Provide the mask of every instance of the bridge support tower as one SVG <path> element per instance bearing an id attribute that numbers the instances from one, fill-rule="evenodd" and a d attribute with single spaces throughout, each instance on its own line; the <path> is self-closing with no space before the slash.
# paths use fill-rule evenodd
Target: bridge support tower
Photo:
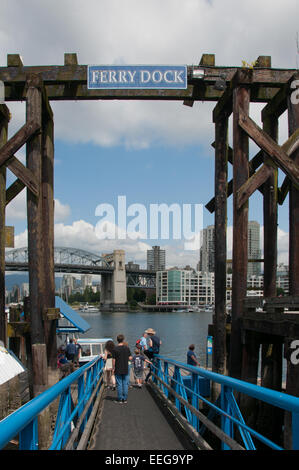
<path id="1" fill-rule="evenodd" d="M 107 255 L 107 259 L 113 264 L 114 270 L 112 274 L 102 274 L 101 279 L 101 302 L 102 308 L 106 308 L 110 310 L 116 310 L 123 309 L 127 301 L 127 285 L 126 281 L 125 260 L 125 250 L 114 250 L 113 255 Z"/>

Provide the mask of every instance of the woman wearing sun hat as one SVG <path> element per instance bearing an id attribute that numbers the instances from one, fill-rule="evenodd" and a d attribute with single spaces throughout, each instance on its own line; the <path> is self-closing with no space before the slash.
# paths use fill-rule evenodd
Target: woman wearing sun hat
<path id="1" fill-rule="evenodd" d="M 159 354 L 160 348 L 160 346 L 162 343 L 160 339 L 156 334 L 155 330 L 151 328 L 149 328 L 144 332 L 148 334 L 148 348 L 144 353 L 151 361 L 154 355 L 155 354 Z M 151 374 L 151 366 L 149 366 L 150 368 L 149 372 L 146 377 L 145 382 L 147 382 Z"/>

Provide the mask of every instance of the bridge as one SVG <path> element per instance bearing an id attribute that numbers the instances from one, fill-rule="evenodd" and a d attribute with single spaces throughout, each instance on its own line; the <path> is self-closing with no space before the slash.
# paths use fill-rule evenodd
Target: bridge
<path id="1" fill-rule="evenodd" d="M 104 254 L 100 256 L 81 249 L 68 247 L 54 247 L 54 266 L 55 272 L 63 273 L 86 274 L 101 275 L 102 282 L 101 295 L 101 301 L 106 304 L 125 304 L 126 300 L 126 287 L 130 287 L 148 289 L 155 289 L 156 281 L 156 272 L 143 269 L 134 269 L 126 267 L 124 259 L 125 254 L 123 250 L 116 250 L 112 253 Z M 5 252 L 5 271 L 28 271 L 28 247 L 17 248 Z M 116 297 L 113 287 L 117 281 L 118 287 L 123 284 L 122 292 Z"/>
<path id="2" fill-rule="evenodd" d="M 284 450 L 281 435 L 273 437 L 265 434 L 260 430 L 257 422 L 250 423 L 252 405 L 249 401 L 258 401 L 280 411 L 280 416 L 288 412 L 292 417 L 292 450 L 299 450 L 299 398 L 201 368 L 188 365 L 157 354 L 153 361 L 151 378 L 147 384 L 140 389 L 135 387 L 132 380 L 127 403 L 115 403 L 117 393 L 105 387 L 103 359 L 99 356 L 61 380 L 8 416 L 0 422 L 0 449 L 7 449 L 12 438 L 20 450 L 114 450 L 113 457 L 120 458 L 122 450 L 151 450 L 150 454 L 142 453 L 143 459 L 156 459 L 160 450 L 167 450 L 168 458 L 177 459 L 179 454 L 183 457 L 193 459 L 195 450 Z M 54 413 L 55 421 L 54 431 L 49 432 L 45 410 L 49 408 L 59 398 L 59 405 Z M 215 386 L 220 392 L 215 396 Z M 175 454 L 168 451 L 180 451 Z M 40 440 L 43 435 L 43 446 Z"/>

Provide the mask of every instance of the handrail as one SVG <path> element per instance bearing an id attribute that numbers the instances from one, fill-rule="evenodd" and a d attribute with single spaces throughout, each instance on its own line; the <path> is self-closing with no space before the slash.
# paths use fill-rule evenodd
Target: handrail
<path id="1" fill-rule="evenodd" d="M 294 411 L 299 413 L 299 398 L 285 393 L 280 392 L 237 379 L 206 370 L 202 368 L 189 365 L 159 355 L 155 355 L 156 358 L 166 361 L 170 364 L 174 365 L 211 380 L 221 385 L 225 385 L 239 392 L 244 393 L 254 398 L 264 401 L 269 404 L 282 408 L 288 411 Z"/>
<path id="2" fill-rule="evenodd" d="M 41 412 L 55 400 L 69 390 L 71 385 L 84 378 L 84 373 L 93 373 L 95 368 L 98 368 L 98 379 L 103 372 L 103 361 L 99 356 L 85 365 L 81 367 L 46 390 L 22 406 L 4 419 L 0 421 L 0 450 L 12 439 L 23 431 L 29 426 L 32 425 L 32 433 L 34 426 L 33 422 Z M 96 384 L 90 383 L 92 384 L 86 384 L 87 386 L 84 392 L 84 399 L 87 400 L 92 388 Z M 37 439 L 34 445 L 31 444 L 31 450 L 37 450 L 38 444 Z"/>
<path id="3" fill-rule="evenodd" d="M 155 383 L 160 383 L 161 393 L 169 403 L 168 396 L 169 392 L 174 396 L 177 409 L 181 412 L 181 406 L 185 407 L 186 417 L 189 424 L 199 431 L 199 422 L 206 423 L 201 425 L 201 430 L 206 426 L 211 429 L 214 425 L 194 407 L 200 399 L 209 406 L 211 411 L 221 415 L 221 430 L 219 427 L 216 435 L 223 437 L 222 442 L 222 448 L 225 450 L 232 446 L 228 443 L 233 437 L 233 423 L 237 426 L 243 439 L 246 449 L 256 449 L 251 437 L 252 436 L 256 438 L 272 449 L 283 450 L 282 448 L 267 438 L 245 424 L 240 410 L 233 394 L 234 391 L 242 393 L 292 413 L 292 425 L 293 449 L 299 449 L 299 398 L 297 397 L 259 386 L 237 379 L 206 370 L 202 368 L 193 366 L 159 355 L 155 354 L 156 364 L 151 367 L 157 371 L 153 374 Z M 219 399 L 215 404 L 200 395 L 196 378 L 201 377 L 217 383 L 221 385 L 221 393 Z M 180 368 L 190 372 L 191 381 L 191 388 L 187 387 L 181 376 Z M 174 370 L 173 377 L 168 374 L 168 365 L 174 366 Z M 191 394 L 191 404 L 188 402 L 187 393 Z M 164 362 L 164 371 L 162 371 L 161 362 Z M 169 385 L 169 379 L 172 383 L 171 388 Z"/>

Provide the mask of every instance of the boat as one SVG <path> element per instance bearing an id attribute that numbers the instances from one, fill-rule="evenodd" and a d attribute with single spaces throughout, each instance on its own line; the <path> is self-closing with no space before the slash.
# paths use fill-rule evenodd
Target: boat
<path id="1" fill-rule="evenodd" d="M 104 355 L 105 352 L 104 347 L 107 341 L 112 340 L 111 338 L 78 338 L 77 340 L 81 347 L 81 353 L 79 359 L 79 365 L 81 366 L 101 355 Z"/>
<path id="2" fill-rule="evenodd" d="M 200 306 L 195 305 L 197 306 L 193 306 L 188 309 L 188 312 L 199 312 L 201 311 L 199 307 Z"/>
<path id="3" fill-rule="evenodd" d="M 99 309 L 97 307 L 90 305 L 88 303 L 86 304 L 80 309 L 82 311 L 80 312 L 89 313 L 95 313 L 99 312 Z"/>

